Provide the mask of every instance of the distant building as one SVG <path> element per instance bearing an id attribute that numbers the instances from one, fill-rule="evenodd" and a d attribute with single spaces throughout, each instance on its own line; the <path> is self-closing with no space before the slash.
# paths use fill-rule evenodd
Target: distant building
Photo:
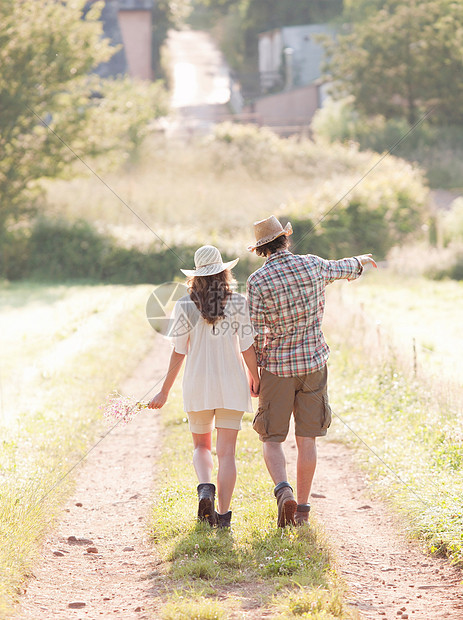
<path id="1" fill-rule="evenodd" d="M 113 46 L 122 46 L 108 62 L 100 65 L 96 71 L 104 77 L 123 75 L 127 74 L 135 78 L 149 80 L 153 80 L 152 59 L 152 20 L 154 0 L 105 0 L 101 17 L 105 37 L 109 38 Z M 89 5 L 96 0 L 90 0 Z"/>
<path id="2" fill-rule="evenodd" d="M 334 37 L 334 29 L 326 24 L 312 24 L 314 25 L 291 26 L 265 32 L 259 35 L 259 76 L 261 96 L 255 99 L 252 105 L 252 110 L 259 124 L 269 126 L 282 134 L 291 134 L 309 126 L 315 112 L 322 104 L 325 97 L 322 75 L 322 67 L 324 60 L 324 48 L 317 38 L 319 34 Z"/>
<path id="3" fill-rule="evenodd" d="M 334 29 L 325 23 L 308 25 L 284 27 L 259 34 L 259 71 L 262 88 L 272 89 L 276 88 L 285 89 L 304 86 L 319 80 L 322 74 L 322 66 L 324 59 L 324 50 L 322 44 L 317 40 L 320 35 L 334 36 Z"/>

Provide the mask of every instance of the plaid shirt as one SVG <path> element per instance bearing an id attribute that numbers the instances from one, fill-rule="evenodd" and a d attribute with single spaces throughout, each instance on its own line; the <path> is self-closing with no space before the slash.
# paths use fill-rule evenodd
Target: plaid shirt
<path id="1" fill-rule="evenodd" d="M 247 289 L 251 320 L 257 334 L 254 342 L 259 366 L 278 376 L 287 377 L 302 375 L 317 371 L 325 365 L 329 355 L 329 348 L 326 343 L 321 329 L 325 303 L 325 291 L 326 285 L 338 279 L 357 279 L 364 269 L 357 258 L 347 258 L 340 260 L 326 260 L 314 255 L 293 255 L 290 251 L 286 250 L 270 255 L 264 265 L 250 276 L 247 283 Z"/>

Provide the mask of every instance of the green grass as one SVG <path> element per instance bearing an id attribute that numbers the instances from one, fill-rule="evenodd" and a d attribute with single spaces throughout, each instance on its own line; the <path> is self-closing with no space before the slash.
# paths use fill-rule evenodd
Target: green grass
<path id="1" fill-rule="evenodd" d="M 1 285 L 0 327 L 5 335 L 2 351 L 2 407 L 0 457 L 0 539 L 0 617 L 10 612 L 23 581 L 31 569 L 41 542 L 72 486 L 72 476 L 66 476 L 103 429 L 102 416 L 98 407 L 145 353 L 152 342 L 152 333 L 144 314 L 144 305 L 152 287 L 39 286 L 25 283 L 20 285 Z M 94 323 L 88 319 L 94 316 L 98 318 Z"/>
<path id="2" fill-rule="evenodd" d="M 330 556 L 323 536 L 313 519 L 308 527 L 280 529 L 276 527 L 276 505 L 272 491 L 272 484 L 264 465 L 259 440 L 251 426 L 252 416 L 246 413 L 238 440 L 237 459 L 239 474 L 232 504 L 232 531 L 221 531 L 196 521 L 197 500 L 196 493 L 197 482 L 193 468 L 191 435 L 180 403 L 180 387 L 173 389 L 169 403 L 161 413 L 164 427 L 164 442 L 159 464 L 158 494 L 153 512 L 152 533 L 157 552 L 163 560 L 162 598 L 167 590 L 175 593 L 165 602 L 158 600 L 161 618 L 239 618 L 245 610 L 253 609 L 258 614 L 265 612 L 269 618 L 287 618 L 303 614 L 306 608 L 314 612 L 313 618 L 354 618 L 342 603 L 343 585 L 330 564 Z"/>
<path id="3" fill-rule="evenodd" d="M 351 284 L 338 283 L 328 289 L 328 299 L 327 320 L 334 324 L 329 314 L 342 304 L 348 313 L 348 319 L 342 323 L 344 330 L 352 320 L 358 325 L 362 342 L 370 340 L 370 348 L 374 348 L 380 356 L 388 353 L 388 346 L 410 370 L 415 366 L 418 374 L 426 377 L 433 376 L 442 386 L 449 381 L 461 382 L 463 367 L 461 348 L 463 341 L 463 323 L 460 318 L 463 299 L 463 282 L 449 281 L 436 282 L 412 275 L 406 276 L 380 269 L 376 271 L 369 271 L 363 278 Z M 353 334 L 352 343 L 358 340 L 357 334 Z M 413 266 L 411 255 L 407 261 Z M 342 317 L 336 316 L 338 325 Z M 350 336 L 348 330 L 344 336 Z"/>
<path id="4" fill-rule="evenodd" d="M 341 291 L 330 290 L 325 327 L 325 332 L 332 351 L 330 362 L 330 398 L 336 414 L 330 436 L 353 445 L 370 478 L 373 490 L 406 515 L 410 534 L 425 540 L 430 551 L 448 556 L 453 562 L 463 565 L 463 511 L 461 505 L 463 490 L 463 421 L 462 416 L 463 394 L 462 385 L 455 381 L 455 371 L 461 373 L 461 360 L 454 355 L 461 350 L 462 337 L 460 333 L 458 302 L 462 296 L 462 287 L 453 282 L 435 283 L 418 280 L 401 280 L 378 274 L 359 283 L 342 286 Z M 417 361 L 414 365 L 410 338 L 416 338 Z M 439 361 L 434 361 L 433 355 L 439 355 Z M 377 321 L 382 321 L 379 333 Z"/>

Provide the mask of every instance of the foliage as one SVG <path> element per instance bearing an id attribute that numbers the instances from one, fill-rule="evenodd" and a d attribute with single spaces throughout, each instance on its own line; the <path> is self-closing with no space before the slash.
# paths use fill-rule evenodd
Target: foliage
<path id="1" fill-rule="evenodd" d="M 355 108 L 353 96 L 344 98 L 336 100 L 328 99 L 316 113 L 312 122 L 312 128 L 316 137 L 333 141 L 349 142 L 354 141 L 359 144 L 361 150 L 372 149 L 380 153 L 391 150 L 394 155 L 416 162 L 425 170 L 430 186 L 438 188 L 460 188 L 463 173 L 462 158 L 463 125 L 448 125 L 440 126 L 427 120 L 414 127 L 409 124 L 405 118 L 387 118 L 379 114 L 369 116 Z"/>
<path id="2" fill-rule="evenodd" d="M 10 225 L 22 220 L 31 211 L 40 189 L 38 181 L 46 177 L 54 178 L 62 174 L 79 158 L 92 158 L 104 154 L 119 159 L 126 157 L 137 148 L 146 133 L 147 123 L 166 111 L 166 100 L 160 86 L 139 84 L 126 79 L 105 81 L 89 72 L 100 63 L 109 59 L 115 50 L 102 37 L 102 26 L 99 18 L 102 3 L 95 3 L 83 16 L 84 0 L 57 2 L 53 0 L 25 0 L 13 3 L 0 0 L 0 18 L 2 25 L 0 40 L 0 98 L 2 102 L 2 113 L 0 119 L 0 149 L 2 153 L 0 164 L 0 240 Z"/>
<path id="3" fill-rule="evenodd" d="M 421 233 L 421 226 L 427 219 L 426 201 L 427 195 L 421 172 L 407 162 L 389 157 L 381 161 L 379 156 L 370 154 L 361 166 L 361 156 L 355 147 L 330 147 L 322 143 L 290 141 L 278 138 L 268 130 L 259 131 L 254 128 L 232 125 L 222 125 L 215 129 L 214 140 L 228 145 L 228 151 L 235 161 L 242 159 L 251 170 L 255 165 L 277 174 L 286 168 L 296 170 L 311 180 L 311 192 L 303 199 L 292 201 L 281 215 L 284 220 L 290 220 L 294 229 L 293 250 L 299 253 L 311 253 L 333 258 L 371 251 L 379 258 L 384 258 L 391 247 L 402 242 L 409 237 Z M 351 167 L 355 167 L 355 176 L 351 171 Z M 379 167 L 369 174 L 375 166 Z"/>
<path id="4" fill-rule="evenodd" d="M 179 267 L 191 265 L 194 250 L 205 243 L 217 245 L 225 257 L 241 259 L 234 271 L 238 279 L 244 279 L 262 263 L 246 250 L 253 237 L 252 223 L 273 213 L 283 219 L 290 219 L 294 226 L 293 251 L 315 253 L 327 258 L 335 258 L 369 250 L 383 257 L 391 245 L 422 234 L 421 226 L 427 219 L 426 204 L 427 192 L 420 171 L 403 161 L 390 156 L 381 161 L 376 153 L 359 151 L 357 147 L 316 141 L 280 138 L 270 131 L 251 126 L 226 123 L 215 127 L 212 134 L 184 145 L 157 137 L 144 142 L 139 160 L 101 179 L 93 175 L 83 178 L 50 182 L 43 212 L 47 216 L 32 226 L 11 231 L 1 272 L 4 278 L 36 277 L 41 279 L 86 278 L 112 282 L 161 282 L 180 276 Z"/>
<path id="5" fill-rule="evenodd" d="M 454 280 L 463 281 L 463 246 L 460 245 L 456 247 L 454 251 L 450 255 L 449 259 L 444 263 L 437 263 L 428 268 L 425 272 L 426 277 L 436 280 L 441 280 L 450 278 Z"/>
<path id="6" fill-rule="evenodd" d="M 463 242 L 463 197 L 459 197 L 452 202 L 449 211 L 445 212 L 442 216 L 443 241 L 446 245 L 452 242 Z"/>
<path id="7" fill-rule="evenodd" d="M 173 280 L 181 275 L 179 268 L 191 265 L 196 246 L 180 245 L 165 246 L 160 243 L 153 243 L 145 249 L 134 247 L 127 248 L 120 244 L 114 237 L 100 233 L 88 222 L 84 220 L 66 221 L 62 219 L 38 218 L 34 224 L 28 236 L 24 234 L 9 235 L 8 260 L 3 266 L 2 277 L 12 280 L 31 278 L 37 281 L 57 282 L 69 280 L 101 281 L 112 283 L 138 284 L 143 283 L 157 283 Z M 245 257 L 233 271 L 238 279 L 246 279 L 252 269 Z M 223 253 L 225 259 L 231 258 L 227 254 Z"/>
<path id="8" fill-rule="evenodd" d="M 207 8 L 207 23 L 213 22 L 216 26 L 215 32 L 223 49 L 226 41 L 225 51 L 229 62 L 234 69 L 244 73 L 253 72 L 252 66 L 257 63 L 258 34 L 271 29 L 287 26 L 326 22 L 341 12 L 342 6 L 342 0 L 298 0 L 298 2 L 281 2 L 281 0 L 194 0 L 193 5 L 198 10 Z"/>
<path id="9" fill-rule="evenodd" d="M 367 12 L 364 18 L 355 12 L 356 21 L 328 47 L 331 57 L 328 69 L 334 80 L 334 92 L 337 98 L 351 93 L 355 99 L 355 107 L 368 115 L 383 114 L 386 118 L 403 117 L 411 124 L 415 123 L 425 111 L 433 110 L 432 120 L 439 124 L 454 123 L 460 125 L 463 121 L 463 85 L 453 77 L 463 72 L 463 33 L 460 26 L 463 19 L 463 4 L 450 0 L 413 0 L 409 2 L 398 0 L 385 0 L 377 3 L 378 10 Z"/>
<path id="10" fill-rule="evenodd" d="M 354 141 L 358 143 L 361 149 L 371 149 L 381 153 L 392 149 L 393 154 L 404 157 L 411 154 L 417 149 L 432 145 L 437 138 L 438 131 L 427 123 L 423 123 L 411 131 L 411 125 L 403 118 L 395 118 L 387 119 L 381 115 L 367 116 L 354 107 L 353 96 L 338 100 L 328 99 L 320 109 L 316 112 L 311 126 L 316 137 L 327 139 L 331 142 L 338 140 L 344 142 Z M 393 149 L 397 143 L 403 139 L 400 145 Z"/>
<path id="11" fill-rule="evenodd" d="M 424 272 L 427 277 L 437 280 L 447 279 L 448 278 L 461 281 L 463 280 L 463 198 L 460 197 L 454 200 L 448 211 L 438 214 L 437 221 L 437 227 L 439 231 L 439 243 L 441 247 L 433 252 L 428 250 L 428 256 L 429 254 L 434 258 L 426 264 Z"/>
<path id="12" fill-rule="evenodd" d="M 166 80 L 168 77 L 165 73 L 165 68 L 162 61 L 162 48 L 167 38 L 168 32 L 171 28 L 179 28 L 184 24 L 190 13 L 191 9 L 190 0 L 157 0 L 153 3 L 152 14 L 152 48 L 153 60 L 152 64 L 156 74 Z"/>
<path id="13" fill-rule="evenodd" d="M 95 65 L 109 59 L 113 52 L 106 41 L 101 39 L 102 29 L 98 21 L 101 5 L 97 5 L 82 18 L 83 1 L 57 3 L 51 0 L 27 0 L 13 3 L 0 0 L 0 16 L 2 31 L 0 37 L 0 96 L 2 103 L 2 113 L 0 123 L 0 149 L 3 155 L 0 165 L 0 196 L 2 202 L 0 216 L 0 232 L 11 217 L 17 218 L 29 203 L 24 194 L 30 194 L 30 184 L 37 179 L 50 174 L 54 177 L 72 157 L 65 146 L 51 134 L 38 118 L 45 119 L 65 142 L 73 144 L 76 137 L 85 138 L 85 115 L 80 106 L 89 99 L 82 94 L 83 79 Z"/>

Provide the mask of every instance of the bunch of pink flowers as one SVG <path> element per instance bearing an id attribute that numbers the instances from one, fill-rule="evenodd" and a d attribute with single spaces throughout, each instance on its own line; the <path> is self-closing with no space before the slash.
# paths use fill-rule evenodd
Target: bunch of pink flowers
<path id="1" fill-rule="evenodd" d="M 106 402 L 99 408 L 103 410 L 103 414 L 106 419 L 111 422 L 117 422 L 121 421 L 126 424 L 134 418 L 140 410 L 144 409 L 150 404 L 146 401 L 138 401 L 133 397 L 124 396 L 115 391 L 107 397 Z"/>

